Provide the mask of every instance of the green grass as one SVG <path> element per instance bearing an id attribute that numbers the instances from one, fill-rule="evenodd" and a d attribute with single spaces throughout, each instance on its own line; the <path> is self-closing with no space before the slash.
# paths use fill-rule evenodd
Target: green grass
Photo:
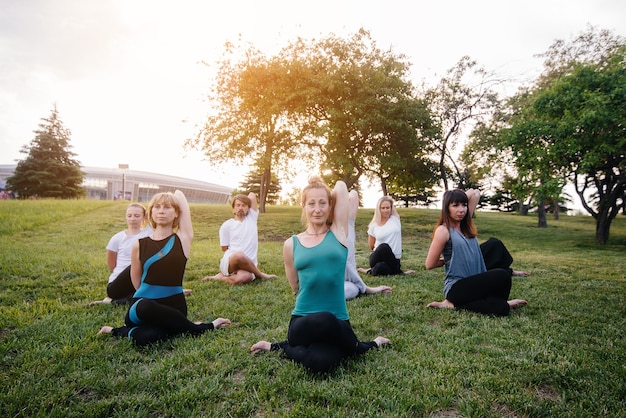
<path id="1" fill-rule="evenodd" d="M 369 285 L 389 284 L 394 288 L 392 294 L 363 297 L 347 303 L 353 327 L 363 341 L 382 334 L 393 340 L 391 349 L 371 351 L 324 376 L 314 376 L 274 352 L 251 356 L 248 347 L 259 339 L 284 340 L 294 299 L 283 272 L 282 241 L 301 229 L 299 208 L 271 207 L 259 218 L 261 268 L 281 278 L 238 287 L 200 280 L 207 273 L 216 273 L 221 254 L 217 234 L 218 226 L 232 214 L 226 205 L 192 205 L 195 235 L 184 286 L 194 290 L 188 301 L 191 320 L 211 320 L 220 315 L 234 320 L 232 327 L 193 338 L 179 338 L 144 349 L 136 349 L 126 340 L 96 335 L 102 324 L 121 325 L 126 307 L 106 305 L 87 307 L 87 302 L 104 297 L 106 284 L 105 245 L 112 234 L 124 228 L 125 203 L 88 201 L 0 201 L 0 417 L 34 416 L 130 417 L 175 416 L 297 417 L 406 416 L 460 417 L 580 417 L 595 416 L 626 417 L 625 274 L 626 218 L 621 216 L 614 221 L 608 246 L 594 245 L 595 222 L 590 217 L 563 217 L 545 229 L 536 229 L 536 217 L 479 212 L 476 220 L 481 240 L 495 235 L 505 242 L 515 258 L 514 268 L 531 271 L 530 278 L 515 278 L 511 296 L 526 298 L 530 304 L 506 318 L 493 318 L 462 312 L 427 309 L 425 304 L 442 298 L 442 270 L 424 271 L 423 264 L 438 210 L 401 209 L 404 247 L 403 267 L 418 269 L 417 275 L 365 279 Z M 366 229 L 373 210 L 362 209 L 357 220 L 357 262 L 367 264 Z"/>

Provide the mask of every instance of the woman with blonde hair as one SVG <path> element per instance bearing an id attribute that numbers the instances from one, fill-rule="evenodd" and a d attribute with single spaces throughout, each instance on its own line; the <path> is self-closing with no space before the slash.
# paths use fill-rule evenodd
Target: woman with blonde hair
<path id="1" fill-rule="evenodd" d="M 98 334 L 111 333 L 115 336 L 130 338 L 137 346 L 142 346 L 183 334 L 199 335 L 206 331 L 229 325 L 231 320 L 219 318 L 210 323 L 192 322 L 187 319 L 187 306 L 182 284 L 186 264 L 189 256 L 193 234 L 189 205 L 183 193 L 178 190 L 174 193 L 166 192 L 155 195 L 149 204 L 148 215 L 153 232 L 150 236 L 137 240 L 133 244 L 131 255 L 131 278 L 134 286 L 137 290 L 134 294 L 126 316 L 124 326 L 117 328 L 103 326 Z"/>
<path id="2" fill-rule="evenodd" d="M 107 265 L 110 272 L 107 288 L 107 297 L 101 300 L 90 302 L 90 307 L 98 304 L 117 303 L 128 303 L 136 290 L 133 285 L 130 276 L 131 250 L 133 242 L 140 238 L 150 235 L 153 231 L 151 226 L 147 224 L 147 216 L 146 208 L 139 203 L 130 203 L 126 210 L 125 217 L 127 225 L 126 229 L 113 235 L 106 246 L 106 253 Z"/>
<path id="3" fill-rule="evenodd" d="M 369 342 L 359 341 L 350 324 L 344 292 L 344 278 L 348 251 L 347 246 L 348 222 L 348 191 L 344 182 L 338 181 L 333 191 L 317 177 L 313 177 L 302 191 L 302 201 L 303 215 L 306 220 L 305 230 L 285 241 L 283 251 L 285 272 L 296 299 L 290 322 L 286 341 L 275 343 L 260 341 L 251 347 L 251 352 L 282 350 L 286 357 L 316 373 L 324 373 L 337 366 L 342 360 L 354 355 L 359 355 L 389 343 L 388 339 L 380 336 Z"/>
<path id="4" fill-rule="evenodd" d="M 400 260 L 402 256 L 402 235 L 400 217 L 394 204 L 393 199 L 389 196 L 383 196 L 378 200 L 372 220 L 368 227 L 368 243 L 371 253 L 369 259 L 370 269 L 359 268 L 358 271 L 362 273 L 367 273 L 376 276 L 411 274 L 416 271 L 412 270 L 402 271 Z"/>

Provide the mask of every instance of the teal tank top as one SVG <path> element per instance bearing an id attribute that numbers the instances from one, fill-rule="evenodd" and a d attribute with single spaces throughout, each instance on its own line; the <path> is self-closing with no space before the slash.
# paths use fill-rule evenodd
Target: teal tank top
<path id="1" fill-rule="evenodd" d="M 344 292 L 345 271 L 348 249 L 339 242 L 332 231 L 329 231 L 320 244 L 314 247 L 303 247 L 296 236 L 292 236 L 293 246 L 294 265 L 298 273 L 299 287 L 292 315 L 303 316 L 319 312 L 329 312 L 335 315 L 339 320 L 349 320 Z"/>

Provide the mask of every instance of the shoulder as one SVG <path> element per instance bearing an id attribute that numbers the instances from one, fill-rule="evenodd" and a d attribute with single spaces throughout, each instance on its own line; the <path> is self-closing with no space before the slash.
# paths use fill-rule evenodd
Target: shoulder
<path id="1" fill-rule="evenodd" d="M 126 235 L 125 231 L 120 231 L 116 233 L 110 238 L 108 246 L 119 244 L 126 236 Z"/>
<path id="2" fill-rule="evenodd" d="M 450 232 L 446 225 L 442 225 L 444 224 L 440 225 L 435 229 L 434 236 L 435 239 L 443 239 L 448 240 L 450 236 Z"/>
<path id="3" fill-rule="evenodd" d="M 296 236 L 294 235 L 285 240 L 283 246 L 283 252 L 284 256 L 289 254 L 293 254 L 294 242 Z"/>

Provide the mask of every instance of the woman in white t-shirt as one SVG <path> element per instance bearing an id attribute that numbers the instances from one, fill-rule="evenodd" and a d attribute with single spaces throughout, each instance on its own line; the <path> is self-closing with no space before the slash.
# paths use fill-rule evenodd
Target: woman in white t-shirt
<path id="1" fill-rule="evenodd" d="M 101 300 L 91 302 L 90 306 L 109 303 L 127 303 L 132 297 L 136 289 L 133 286 L 130 275 L 131 253 L 132 244 L 136 240 L 150 235 L 154 231 L 149 224 L 146 227 L 146 208 L 139 203 L 131 203 L 127 208 L 126 215 L 127 228 L 115 234 L 109 241 L 106 247 L 107 261 L 107 265 L 111 273 L 108 280 L 107 291 L 107 297 Z"/>
<path id="2" fill-rule="evenodd" d="M 402 254 L 402 239 L 400 218 L 390 196 L 383 196 L 378 201 L 375 210 L 373 218 L 368 227 L 368 241 L 369 247 L 372 251 L 369 258 L 370 269 L 359 268 L 358 272 L 367 273 L 376 276 L 411 274 L 416 271 L 412 270 L 402 271 L 400 261 Z"/>

